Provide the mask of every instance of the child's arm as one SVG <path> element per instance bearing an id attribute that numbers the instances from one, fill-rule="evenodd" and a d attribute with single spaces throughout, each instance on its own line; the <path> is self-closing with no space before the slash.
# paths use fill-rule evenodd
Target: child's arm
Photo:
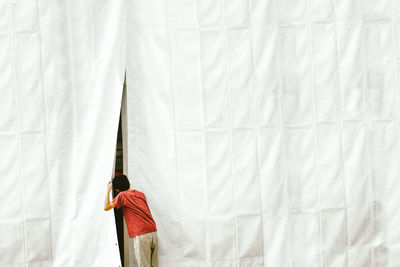
<path id="1" fill-rule="evenodd" d="M 110 197 L 109 199 L 110 192 L 112 188 L 112 184 L 111 180 L 108 184 L 107 189 L 107 193 L 105 198 L 104 209 L 106 211 L 107 211 L 114 208 L 115 206 L 115 204 L 114 203 L 110 203 Z"/>

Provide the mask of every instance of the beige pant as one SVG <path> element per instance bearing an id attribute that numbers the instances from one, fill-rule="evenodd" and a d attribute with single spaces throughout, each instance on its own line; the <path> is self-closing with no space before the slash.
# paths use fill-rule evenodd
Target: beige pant
<path id="1" fill-rule="evenodd" d="M 130 266 L 146 267 L 158 267 L 158 243 L 157 232 L 153 232 L 133 237 L 134 238 L 129 238 L 130 246 L 134 248 L 134 253 L 129 253 L 129 260 Z"/>

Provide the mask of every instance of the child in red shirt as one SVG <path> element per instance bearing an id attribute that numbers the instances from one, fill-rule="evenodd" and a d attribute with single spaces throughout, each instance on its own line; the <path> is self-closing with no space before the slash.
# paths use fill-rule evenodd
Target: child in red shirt
<path id="1" fill-rule="evenodd" d="M 124 175 L 119 175 L 114 177 L 113 181 L 109 182 L 104 209 L 107 211 L 115 207 L 118 209 L 122 207 L 123 213 L 125 218 L 129 236 L 129 242 L 134 246 L 135 257 L 139 267 L 157 267 L 158 263 L 157 248 L 158 250 L 157 230 L 155 222 L 148 207 L 145 195 L 139 191 L 130 189 L 130 184 L 128 178 Z M 114 187 L 119 194 L 110 202 L 109 195 L 113 185 Z M 132 259 L 129 263 L 133 263 Z"/>

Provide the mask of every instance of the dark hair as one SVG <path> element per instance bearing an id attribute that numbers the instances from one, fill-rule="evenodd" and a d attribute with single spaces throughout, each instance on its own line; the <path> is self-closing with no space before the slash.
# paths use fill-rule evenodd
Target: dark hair
<path id="1" fill-rule="evenodd" d="M 114 189 L 117 189 L 121 191 L 125 191 L 129 189 L 130 188 L 130 184 L 128 179 L 126 175 L 118 175 L 113 178 L 112 182 Z"/>

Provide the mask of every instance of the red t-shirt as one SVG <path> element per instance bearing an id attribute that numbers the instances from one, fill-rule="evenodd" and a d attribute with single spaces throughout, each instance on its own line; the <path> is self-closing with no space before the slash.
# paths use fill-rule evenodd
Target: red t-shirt
<path id="1" fill-rule="evenodd" d="M 120 192 L 112 201 L 118 209 L 122 207 L 123 212 L 126 222 L 129 235 L 130 238 L 140 235 L 152 232 L 156 232 L 157 230 L 155 222 L 148 207 L 145 195 L 141 192 L 136 190 L 130 190 Z"/>

